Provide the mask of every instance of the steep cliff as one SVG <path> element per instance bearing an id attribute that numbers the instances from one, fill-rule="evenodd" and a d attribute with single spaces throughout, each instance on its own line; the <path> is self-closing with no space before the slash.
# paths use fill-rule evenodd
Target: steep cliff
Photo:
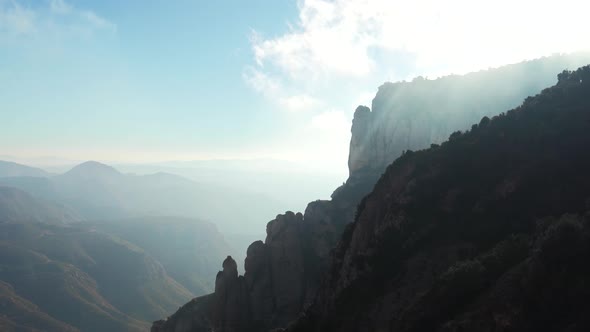
<path id="1" fill-rule="evenodd" d="M 348 165 L 351 177 L 361 176 L 365 173 L 375 173 L 379 175 L 405 150 L 423 149 L 446 140 L 451 133 L 458 130 L 465 130 L 485 116 L 490 117 L 496 115 L 502 110 L 507 110 L 519 106 L 524 98 L 538 93 L 543 89 L 556 83 L 556 74 L 565 69 L 574 69 L 590 63 L 590 54 L 580 54 L 555 56 L 528 61 L 495 69 L 476 72 L 461 76 L 453 75 L 431 80 L 419 77 L 410 82 L 386 83 L 380 86 L 370 109 L 361 106 L 355 111 L 353 123 Z"/>
<path id="2" fill-rule="evenodd" d="M 248 304 L 241 309 L 250 313 L 253 320 L 247 325 L 254 331 L 262 331 L 286 325 L 312 304 L 320 286 L 322 278 L 328 271 L 331 249 L 336 245 L 347 225 L 354 220 L 358 205 L 362 198 L 372 190 L 376 182 L 390 163 L 401 155 L 403 151 L 428 147 L 433 142 L 440 142 L 456 129 L 467 129 L 485 115 L 494 115 L 505 109 L 519 105 L 527 96 L 532 95 L 554 82 L 555 75 L 570 64 L 590 61 L 590 56 L 581 57 L 556 56 L 461 76 L 450 76 L 435 80 L 416 79 L 412 82 L 386 83 L 379 90 L 373 102 L 373 110 L 363 106 L 358 107 L 354 116 L 350 146 L 349 167 L 350 175 L 346 183 L 334 191 L 331 200 L 311 202 L 303 215 L 289 212 L 268 223 L 266 242 L 254 242 L 248 250 L 245 278 L 248 291 Z M 154 331 L 192 331 L 190 327 L 182 330 L 176 329 L 176 319 L 180 316 L 174 315 L 167 322 L 161 321 L 154 325 Z"/>
<path id="3" fill-rule="evenodd" d="M 590 327 L 590 308 L 587 304 L 590 272 L 587 262 L 590 257 L 590 154 L 590 65 L 573 72 L 560 73 L 558 84 L 527 100 L 518 108 L 490 119 L 486 117 L 467 132 L 452 134 L 448 142 L 417 152 L 407 152 L 389 166 L 372 191 L 362 202 L 355 222 L 348 226 L 333 254 L 330 269 L 314 303 L 288 331 L 587 331 Z"/>

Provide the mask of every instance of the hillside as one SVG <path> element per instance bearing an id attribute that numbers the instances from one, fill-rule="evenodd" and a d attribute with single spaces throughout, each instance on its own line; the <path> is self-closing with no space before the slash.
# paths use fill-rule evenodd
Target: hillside
<path id="1" fill-rule="evenodd" d="M 71 326 L 55 319 L 41 311 L 38 306 L 21 297 L 16 293 L 11 285 L 0 281 L 0 305 L 3 314 L 0 318 L 0 330 L 8 332 L 19 331 L 40 331 L 71 332 L 79 330 Z"/>
<path id="2" fill-rule="evenodd" d="M 452 134 L 448 142 L 422 151 L 406 153 L 392 164 L 360 205 L 355 222 L 347 228 L 332 257 L 329 273 L 314 304 L 288 331 L 566 331 L 584 331 L 590 328 L 586 300 L 590 289 L 587 284 L 590 273 L 586 263 L 590 256 L 589 238 L 590 180 L 587 174 L 590 164 L 590 66 L 575 71 L 561 73 L 558 84 L 525 101 L 522 106 L 492 119 L 484 118 L 467 132 Z"/>
<path id="3" fill-rule="evenodd" d="M 67 224 L 80 221 L 80 217 L 72 210 L 60 205 L 33 198 L 30 194 L 15 188 L 10 187 L 0 186 L 0 223 L 35 223 L 58 224 Z"/>
<path id="4" fill-rule="evenodd" d="M 166 312 L 191 298 L 192 294 L 168 276 L 160 263 L 133 245 L 109 235 L 93 231 L 86 228 L 14 223 L 0 225 L 0 245 L 2 252 L 0 259 L 0 280 L 11 285 L 19 295 L 37 306 L 40 312 L 85 331 L 100 331 L 106 329 L 114 331 L 133 330 L 144 330 L 145 322 Z M 10 319 L 15 317 L 3 312 Z"/>
<path id="5" fill-rule="evenodd" d="M 12 162 L 6 161 L 0 161 L 0 177 L 21 177 L 25 176 L 32 177 L 47 177 L 51 175 L 49 173 L 41 169 L 20 164 Z"/>
<path id="6" fill-rule="evenodd" d="M 93 222 L 85 224 L 99 231 L 119 237 L 141 248 L 160 262 L 166 271 L 173 279 L 196 295 L 206 294 L 214 289 L 214 280 L 218 267 L 218 262 L 224 258 L 226 254 L 232 250 L 213 224 L 193 219 L 173 217 L 147 217 L 143 218 Z"/>

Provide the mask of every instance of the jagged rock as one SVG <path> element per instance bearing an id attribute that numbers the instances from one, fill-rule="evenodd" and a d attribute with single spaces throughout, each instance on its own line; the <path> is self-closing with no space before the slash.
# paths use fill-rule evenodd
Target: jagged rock
<path id="1" fill-rule="evenodd" d="M 249 306 L 248 291 L 244 277 L 238 275 L 237 268 L 237 264 L 230 255 L 222 263 L 223 270 L 218 273 L 216 280 L 212 312 L 212 324 L 215 331 L 224 332 L 234 332 L 245 331 L 250 328 L 251 322 L 248 308 Z"/>
<path id="2" fill-rule="evenodd" d="M 371 112 L 369 108 L 365 106 L 358 106 L 354 113 L 351 131 L 351 137 L 348 162 L 349 176 L 351 176 L 360 169 L 371 166 L 371 154 L 366 151 L 372 147 L 367 145 L 368 142 L 367 137 L 370 133 L 371 119 Z"/>
<path id="3" fill-rule="evenodd" d="M 266 327 L 271 326 L 272 322 L 275 305 L 274 301 L 272 284 L 270 260 L 268 250 L 265 244 L 261 241 L 255 241 L 247 248 L 247 256 L 245 260 L 245 272 L 244 276 L 247 285 L 249 296 L 249 304 L 252 317 L 252 322 L 254 330 L 262 330 Z"/>
<path id="4" fill-rule="evenodd" d="M 151 332 L 210 332 L 211 328 L 211 304 L 215 294 L 209 294 L 192 300 L 180 308 L 177 312 L 167 319 L 154 322 L 151 329 Z"/>
<path id="5" fill-rule="evenodd" d="M 288 212 L 284 215 L 280 215 L 274 220 L 268 223 L 267 228 L 267 237 L 265 242 L 269 252 L 270 264 L 272 279 L 272 289 L 275 306 L 273 324 L 275 326 L 283 326 L 295 317 L 301 310 L 303 302 L 305 282 L 302 234 L 302 223 L 303 217 L 301 213 Z"/>

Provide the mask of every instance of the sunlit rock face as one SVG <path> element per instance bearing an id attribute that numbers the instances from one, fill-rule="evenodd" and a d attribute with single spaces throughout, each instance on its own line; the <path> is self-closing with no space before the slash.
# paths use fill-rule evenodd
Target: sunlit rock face
<path id="1" fill-rule="evenodd" d="M 371 112 L 369 108 L 365 106 L 360 106 L 355 110 L 351 132 L 352 134 L 350 143 L 348 164 L 350 176 L 361 169 L 371 166 L 371 157 L 375 154 L 370 152 L 371 147 L 367 138 L 370 132 L 371 124 Z"/>
<path id="2" fill-rule="evenodd" d="M 574 69 L 590 63 L 590 54 L 554 56 L 463 75 L 453 75 L 431 80 L 419 77 L 410 82 L 383 83 L 379 88 L 370 108 L 360 105 L 354 113 L 348 165 L 350 178 L 363 177 L 367 174 L 376 174 L 380 176 L 388 165 L 401 155 L 403 151 L 428 148 L 432 144 L 438 144 L 446 140 L 453 132 L 467 130 L 485 116 L 491 117 L 520 105 L 526 97 L 538 94 L 543 89 L 556 83 L 556 75 L 565 69 Z"/>

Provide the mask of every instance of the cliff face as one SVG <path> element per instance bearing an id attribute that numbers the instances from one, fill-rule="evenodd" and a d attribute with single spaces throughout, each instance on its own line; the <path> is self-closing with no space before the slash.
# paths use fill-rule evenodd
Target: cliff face
<path id="1" fill-rule="evenodd" d="M 590 309 L 586 303 L 590 290 L 587 281 L 590 275 L 587 262 L 590 257 L 590 154 L 590 67 L 584 67 L 575 72 L 559 74 L 559 84 L 534 97 L 528 98 L 521 107 L 491 119 L 485 118 L 468 132 L 452 135 L 449 141 L 426 150 L 406 153 L 390 165 L 373 190 L 361 203 L 356 221 L 347 228 L 333 253 L 330 270 L 315 302 L 288 331 L 586 331 L 590 329 Z"/>
<path id="2" fill-rule="evenodd" d="M 242 310 L 249 313 L 248 330 L 259 331 L 285 326 L 313 303 L 321 283 L 330 270 L 330 252 L 339 241 L 346 227 L 354 220 L 358 205 L 362 198 L 370 192 L 388 165 L 405 151 L 427 147 L 434 142 L 441 142 L 457 129 L 465 129 L 485 115 L 494 115 L 501 111 L 517 105 L 526 97 L 537 92 L 554 81 L 555 75 L 570 63 L 582 60 L 558 56 L 461 76 L 452 76 L 432 81 L 418 79 L 410 83 L 387 83 L 380 87 L 372 105 L 373 110 L 363 106 L 357 108 L 353 121 L 349 160 L 350 175 L 345 184 L 335 190 L 330 201 L 316 201 L 309 204 L 304 214 L 288 212 L 268 223 L 266 242 L 258 241 L 250 246 L 245 264 L 245 280 L 248 305 L 243 306 Z M 197 329 L 178 329 L 176 322 L 179 316 L 174 314 L 169 320 L 158 322 L 156 331 L 191 331 Z M 401 174 L 411 174 L 412 170 L 409 166 L 400 170 Z"/>
<path id="3" fill-rule="evenodd" d="M 538 94 L 543 88 L 556 84 L 555 75 L 565 69 L 575 69 L 590 62 L 590 54 L 556 56 L 534 60 L 490 70 L 477 72 L 461 76 L 449 76 L 434 80 L 429 80 L 419 77 L 410 82 L 385 83 L 381 86 L 372 102 L 371 110 L 366 107 L 358 107 L 354 115 L 348 165 L 351 177 L 361 176 L 365 173 L 375 173 L 379 175 L 405 150 L 414 150 L 427 148 L 433 143 L 438 144 L 447 139 L 452 132 L 459 130 L 465 130 L 485 116 L 491 117 L 503 110 L 511 109 L 517 106 L 528 96 Z"/>

